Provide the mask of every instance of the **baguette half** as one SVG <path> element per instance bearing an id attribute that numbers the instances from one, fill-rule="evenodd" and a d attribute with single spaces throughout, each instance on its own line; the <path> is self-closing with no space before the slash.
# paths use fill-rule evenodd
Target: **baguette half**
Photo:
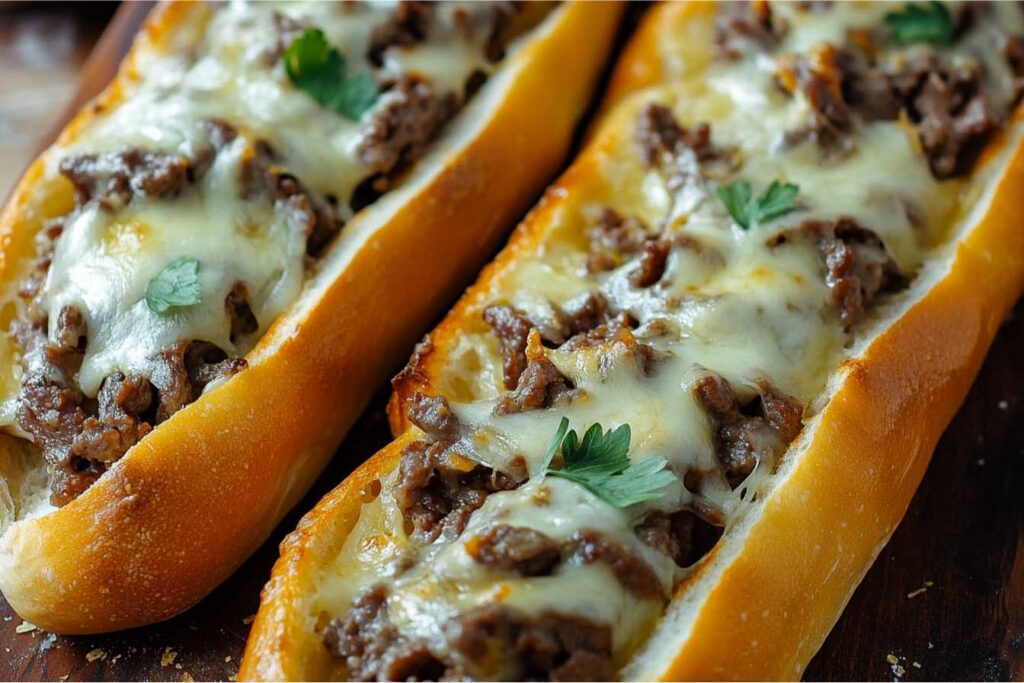
<path id="1" fill-rule="evenodd" d="M 396 438 L 325 497 L 283 543 L 244 655 L 240 677 L 251 680 L 347 678 L 370 657 L 391 667 L 406 655 L 430 675 L 440 675 L 453 649 L 501 672 L 519 633 L 537 634 L 502 612 L 468 642 L 457 609 L 494 616 L 493 607 L 511 603 L 530 582 L 556 581 L 560 571 L 579 571 L 589 560 L 564 553 L 554 569 L 508 562 L 502 571 L 481 574 L 480 544 L 488 542 L 479 518 L 488 513 L 493 524 L 528 518 L 552 536 L 555 523 L 491 501 L 512 495 L 498 488 L 455 534 L 414 542 L 417 520 L 395 521 L 404 482 L 416 473 L 398 473 L 406 455 L 451 427 L 451 415 L 482 425 L 470 447 L 463 440 L 447 441 L 456 468 L 465 453 L 500 454 L 503 438 L 533 461 L 526 486 L 535 486 L 543 445 L 523 414 L 552 426 L 588 396 L 574 395 L 508 418 L 503 398 L 501 351 L 482 317 L 490 304 L 530 302 L 526 290 L 555 297 L 577 263 L 564 254 L 581 251 L 587 222 L 580 207 L 592 202 L 644 206 L 625 150 L 633 150 L 637 114 L 648 101 L 668 101 L 689 116 L 688 102 L 672 98 L 671 84 L 686 81 L 697 90 L 709 61 L 714 7 L 706 3 L 664 3 L 650 12 L 618 63 L 604 110 L 588 146 L 513 235 L 511 242 L 428 338 L 396 381 L 389 414 Z M 613 674 L 627 680 L 798 679 L 903 516 L 941 433 L 961 403 L 1003 319 L 1024 288 L 1024 235 L 1019 227 L 1018 189 L 1024 180 L 1021 116 L 1017 114 L 987 143 L 936 246 L 928 252 L 909 285 L 881 299 L 851 333 L 819 393 L 807 405 L 801 430 L 769 473 L 739 486 L 748 494 L 713 547 L 688 568 L 647 633 L 623 633 L 633 644 L 616 649 Z M 604 408 L 614 427 L 631 414 L 634 440 L 673 418 L 659 413 L 662 403 L 643 403 L 654 418 L 637 429 L 643 410 L 628 411 L 631 402 L 647 399 L 637 391 Z M 385 629 L 392 609 L 411 635 L 392 650 L 359 651 L 359 628 Z M 575 600 L 548 592 L 550 610 L 571 603 L 579 612 L 620 595 L 582 583 L 558 585 Z M 436 579 L 428 571 L 408 574 L 421 583 L 399 583 L 417 564 L 451 558 Z M 581 387 L 570 361 L 558 363 L 556 353 L 529 346 L 525 352 L 554 358 L 558 370 Z M 446 620 L 439 639 L 408 616 L 433 617 Z M 378 632 L 368 646 L 394 647 L 396 637 Z M 599 522 L 553 511 L 546 516 L 583 525 Z M 377 582 L 395 591 L 384 599 L 365 589 Z M 547 454 L 567 454 L 561 431 Z M 419 409 L 427 397 L 440 397 L 431 415 Z M 901 181 L 884 167 L 874 169 L 884 181 Z M 497 407 L 492 415 L 470 408 L 474 403 Z M 548 494 L 534 499 L 542 517 Z M 628 335 L 618 339 L 629 351 L 636 339 Z M 473 597 L 444 594 L 448 585 Z M 584 515 L 599 510 L 586 502 Z M 334 640 L 324 637 L 338 623 Z M 582 433 L 587 421 L 571 425 Z"/>
<path id="2" fill-rule="evenodd" d="M 568 3 L 557 8 L 512 47 L 501 66 L 417 163 L 386 194 L 354 215 L 308 276 L 301 294 L 247 355 L 247 368 L 161 423 L 80 496 L 58 510 L 48 505 L 46 465 L 31 442 L 5 433 L 0 438 L 0 589 L 20 616 L 47 630 L 64 633 L 91 633 L 129 628 L 165 619 L 192 606 L 239 566 L 310 486 L 374 391 L 430 321 L 494 247 L 505 229 L 561 162 L 611 42 L 620 10 L 615 4 Z M 3 235 L 0 256 L 0 287 L 5 302 L 12 301 L 33 257 L 33 238 L 47 220 L 72 210 L 72 185 L 51 170 L 56 152 L 50 149 L 29 169 L 0 217 Z M 193 2 L 162 5 L 153 12 L 112 85 L 68 125 L 56 147 L 74 144 L 97 116 L 117 109 L 153 54 L 191 44 L 210 10 Z M 15 345 L 6 341 L 0 346 L 5 368 L 17 367 Z M 5 370 L 5 394 L 18 391 L 15 373 Z M 5 326 L 11 322 L 13 304 L 5 303 Z"/>

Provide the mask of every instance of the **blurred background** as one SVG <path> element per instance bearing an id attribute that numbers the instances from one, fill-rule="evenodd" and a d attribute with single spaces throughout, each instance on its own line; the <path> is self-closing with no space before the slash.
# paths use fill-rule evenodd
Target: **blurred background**
<path id="1" fill-rule="evenodd" d="M 81 3 L 69 2 L 8 2 L 0 0 L 0 202 L 7 196 L 22 171 L 38 150 L 41 143 L 56 126 L 75 94 L 79 73 L 97 40 L 118 7 L 116 2 Z"/>

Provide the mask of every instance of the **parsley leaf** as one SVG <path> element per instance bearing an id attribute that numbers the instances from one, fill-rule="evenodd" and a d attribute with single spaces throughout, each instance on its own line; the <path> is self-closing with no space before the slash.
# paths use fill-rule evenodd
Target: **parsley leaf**
<path id="1" fill-rule="evenodd" d="M 200 263 L 196 258 L 182 257 L 172 262 L 148 283 L 145 296 L 146 303 L 151 310 L 159 314 L 165 313 L 172 308 L 181 308 L 201 303 L 201 291 L 199 279 Z"/>
<path id="2" fill-rule="evenodd" d="M 885 19 L 893 39 L 898 43 L 905 44 L 924 42 L 938 44 L 947 44 L 952 42 L 954 35 L 954 22 L 948 9 L 941 3 L 935 0 L 927 4 L 908 4 L 901 10 L 886 14 Z"/>
<path id="3" fill-rule="evenodd" d="M 330 109 L 352 120 L 356 120 L 375 103 L 378 95 L 377 83 L 370 74 L 362 72 L 350 78 L 346 77 L 346 62 L 342 54 L 328 43 L 324 34 L 319 28 L 309 28 L 300 36 L 294 39 L 283 55 L 286 72 L 295 86 L 307 93 L 322 106 Z"/>
<path id="4" fill-rule="evenodd" d="M 800 188 L 792 183 L 781 184 L 774 180 L 763 193 L 755 199 L 749 181 L 738 181 L 716 189 L 716 195 L 739 226 L 745 230 L 789 213 L 796 209 L 795 200 Z"/>
<path id="5" fill-rule="evenodd" d="M 663 489 L 675 479 L 674 474 L 666 469 L 668 462 L 663 458 L 651 458 L 632 464 L 627 456 L 631 434 L 629 425 L 622 425 L 617 429 L 604 432 L 600 424 L 594 424 L 585 432 L 581 442 L 574 430 L 568 430 L 568 419 L 563 417 L 543 462 L 543 474 L 573 481 L 611 505 L 622 508 L 638 503 L 659 498 L 663 493 Z M 562 453 L 563 463 L 562 469 L 551 469 L 552 462 L 558 453 Z"/>

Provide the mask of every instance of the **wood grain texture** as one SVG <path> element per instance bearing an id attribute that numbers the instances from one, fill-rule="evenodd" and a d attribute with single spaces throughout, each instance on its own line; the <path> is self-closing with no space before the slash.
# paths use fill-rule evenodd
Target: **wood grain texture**
<path id="1" fill-rule="evenodd" d="M 806 674 L 808 680 L 1003 680 L 1024 678 L 1024 460 L 1024 307 L 1018 305 L 1016 316 L 1004 326 L 964 406 L 941 440 L 928 472 L 901 526 L 866 578 Z M 228 679 L 234 676 L 262 586 L 277 555 L 277 545 L 304 512 L 358 464 L 390 439 L 383 410 L 387 391 L 382 391 L 341 447 L 337 457 L 312 490 L 260 550 L 236 574 L 194 609 L 163 624 L 109 636 L 64 638 L 21 627 L 21 621 L 0 599 L 0 680 L 181 680 Z M 106 84 L 148 7 L 125 4 L 84 69 L 79 105 Z"/>

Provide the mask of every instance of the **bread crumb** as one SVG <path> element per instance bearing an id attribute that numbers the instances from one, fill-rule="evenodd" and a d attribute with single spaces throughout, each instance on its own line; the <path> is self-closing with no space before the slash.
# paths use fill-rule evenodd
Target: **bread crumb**
<path id="1" fill-rule="evenodd" d="M 173 650 L 169 646 L 165 648 L 165 649 L 161 657 L 161 667 L 166 667 L 173 664 L 178 654 L 177 652 Z"/>
<path id="2" fill-rule="evenodd" d="M 194 679 L 189 672 L 185 672 L 182 674 L 181 681 L 184 683 L 194 683 Z"/>
<path id="3" fill-rule="evenodd" d="M 912 666 L 918 669 L 922 669 L 922 665 L 916 660 L 912 662 Z"/>
<path id="4" fill-rule="evenodd" d="M 224 662 L 227 663 L 231 662 L 232 661 L 232 657 L 231 656 L 227 656 L 224 658 Z"/>
<path id="5" fill-rule="evenodd" d="M 237 676 L 236 674 L 232 674 L 228 676 L 227 680 L 231 682 L 237 681 Z"/>
<path id="6" fill-rule="evenodd" d="M 60 681 L 65 681 L 68 679 L 69 675 L 70 674 L 66 674 L 60 677 L 59 678 Z"/>
<path id="7" fill-rule="evenodd" d="M 1004 411 L 1008 409 L 1009 405 L 1008 401 L 1006 400 L 1001 400 L 996 404 L 999 409 Z"/>
<path id="8" fill-rule="evenodd" d="M 984 458 L 979 458 L 976 462 L 977 465 L 980 466 L 984 466 L 986 462 Z"/>
<path id="9" fill-rule="evenodd" d="M 923 585 L 919 588 L 907 594 L 907 599 L 912 599 L 924 593 L 931 587 L 934 585 L 934 581 L 925 581 Z"/>
<path id="10" fill-rule="evenodd" d="M 100 659 L 102 661 L 107 659 L 107 654 L 104 649 L 97 648 L 92 650 L 85 655 L 86 660 L 90 663 Z"/>
<path id="11" fill-rule="evenodd" d="M 242 621 L 243 625 L 247 625 L 252 624 L 256 616 L 257 615 L 253 614 L 243 618 Z"/>
<path id="12" fill-rule="evenodd" d="M 889 664 L 893 675 L 896 679 L 900 679 L 906 674 L 906 670 L 899 662 L 899 658 L 891 653 L 886 656 L 886 660 Z"/>
<path id="13" fill-rule="evenodd" d="M 22 634 L 34 631 L 38 628 L 35 625 L 27 621 L 22 621 L 15 629 L 16 634 Z"/>
<path id="14" fill-rule="evenodd" d="M 927 645 L 929 650 L 933 649 L 934 648 L 934 644 L 933 643 L 929 641 Z"/>
<path id="15" fill-rule="evenodd" d="M 174 665 L 177 670 L 181 670 L 183 668 L 181 663 L 175 663 L 175 665 Z"/>

